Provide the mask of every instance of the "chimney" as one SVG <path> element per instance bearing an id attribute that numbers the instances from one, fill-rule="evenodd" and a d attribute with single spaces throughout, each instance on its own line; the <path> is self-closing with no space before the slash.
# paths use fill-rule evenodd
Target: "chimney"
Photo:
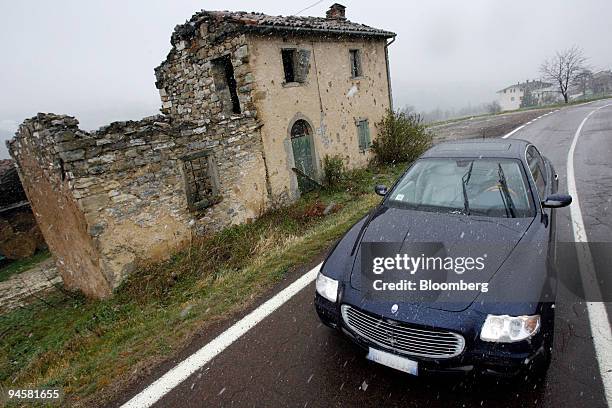
<path id="1" fill-rule="evenodd" d="M 329 19 L 346 20 L 345 13 L 345 11 L 346 7 L 338 3 L 334 3 L 328 10 L 326 13 L 326 18 Z"/>

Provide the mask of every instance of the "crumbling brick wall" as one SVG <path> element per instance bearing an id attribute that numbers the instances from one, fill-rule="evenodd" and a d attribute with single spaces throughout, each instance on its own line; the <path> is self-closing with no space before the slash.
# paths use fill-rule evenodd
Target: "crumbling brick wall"
<path id="1" fill-rule="evenodd" d="M 206 126 L 185 122 L 175 123 L 165 116 L 155 116 L 138 121 L 116 122 L 92 133 L 79 130 L 75 118 L 48 114 L 40 114 L 34 118 L 26 120 L 9 146 L 10 152 L 17 162 L 26 191 L 52 252 L 57 259 L 64 282 L 70 288 L 77 288 L 94 297 L 106 297 L 140 261 L 164 259 L 191 239 L 193 233 L 199 234 L 234 223 L 242 223 L 259 215 L 266 204 L 265 171 L 257 126 L 239 120 L 232 122 L 234 134 L 229 135 L 225 126 L 212 123 Z M 194 154 L 203 155 L 215 166 L 214 177 L 217 188 L 214 204 L 195 208 L 188 202 L 186 165 Z"/>

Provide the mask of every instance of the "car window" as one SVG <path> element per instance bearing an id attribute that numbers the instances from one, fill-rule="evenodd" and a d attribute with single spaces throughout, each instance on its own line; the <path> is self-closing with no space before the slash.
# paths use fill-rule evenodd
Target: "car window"
<path id="1" fill-rule="evenodd" d="M 538 193 L 540 200 L 544 200 L 546 184 L 545 169 L 545 165 L 543 159 L 537 150 L 531 145 L 527 150 L 526 156 L 530 171 L 533 177 Z"/>
<path id="2" fill-rule="evenodd" d="M 477 215 L 497 217 L 533 217 L 534 211 L 527 182 L 520 161 L 511 159 L 489 159 L 430 158 L 418 160 L 401 179 L 390 193 L 386 205 L 404 208 L 410 208 L 428 211 L 461 212 Z"/>

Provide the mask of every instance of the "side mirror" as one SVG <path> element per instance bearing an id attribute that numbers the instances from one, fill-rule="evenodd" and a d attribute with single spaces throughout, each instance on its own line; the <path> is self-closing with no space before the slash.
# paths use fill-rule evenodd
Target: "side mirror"
<path id="1" fill-rule="evenodd" d="M 559 208 L 569 206 L 572 202 L 572 196 L 565 194 L 552 194 L 545 199 L 542 203 L 542 207 L 547 208 Z"/>
<path id="2" fill-rule="evenodd" d="M 381 196 L 385 196 L 387 194 L 388 190 L 388 188 L 384 185 L 376 185 L 374 189 L 375 193 Z"/>

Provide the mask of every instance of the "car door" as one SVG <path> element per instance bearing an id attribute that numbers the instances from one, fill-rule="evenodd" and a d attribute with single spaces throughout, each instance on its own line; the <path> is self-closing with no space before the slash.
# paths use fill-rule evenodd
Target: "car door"
<path id="1" fill-rule="evenodd" d="M 531 175 L 533 179 L 537 192 L 538 199 L 540 203 L 556 191 L 556 182 L 554 179 L 554 170 L 551 164 L 545 160 L 538 150 L 532 144 L 527 148 L 526 157 Z M 545 229 L 547 240 L 546 244 L 548 248 L 547 253 L 550 260 L 554 266 L 556 259 L 556 227 L 554 210 L 550 208 L 541 208 L 542 214 L 540 227 Z"/>
<path id="2" fill-rule="evenodd" d="M 526 155 L 528 164 L 538 195 L 540 202 L 544 201 L 546 196 L 551 193 L 547 190 L 549 190 L 551 186 L 548 176 L 549 171 L 543 158 L 536 148 L 532 145 L 527 148 Z"/>

